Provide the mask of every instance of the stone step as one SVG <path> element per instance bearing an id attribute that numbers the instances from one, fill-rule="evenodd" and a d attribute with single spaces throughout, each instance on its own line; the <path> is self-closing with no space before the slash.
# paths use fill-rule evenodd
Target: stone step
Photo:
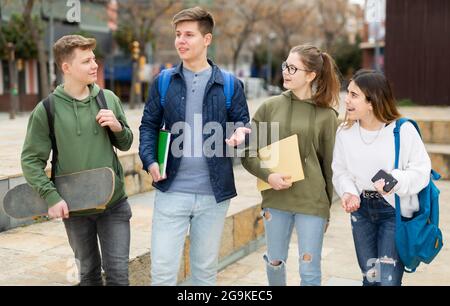
<path id="1" fill-rule="evenodd" d="M 432 162 L 432 166 L 434 170 L 441 174 L 442 180 L 450 180 L 450 144 L 445 145 L 443 144 L 426 144 L 426 148 Z"/>
<path id="2" fill-rule="evenodd" d="M 417 120 L 417 122 L 421 131 L 423 139 L 425 143 L 436 144 L 443 144 L 450 145 L 450 120 Z"/>

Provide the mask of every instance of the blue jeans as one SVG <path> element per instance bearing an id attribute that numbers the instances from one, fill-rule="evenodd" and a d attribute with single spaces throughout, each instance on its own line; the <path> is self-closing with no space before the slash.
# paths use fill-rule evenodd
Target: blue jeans
<path id="1" fill-rule="evenodd" d="M 391 206 L 382 198 L 378 198 L 366 199 L 361 196 L 361 201 L 360 208 L 351 214 L 351 218 L 352 230 L 358 262 L 363 276 L 363 286 L 400 286 L 402 279 L 404 268 L 397 253 L 395 242 L 395 209 Z"/>
<path id="2" fill-rule="evenodd" d="M 214 196 L 173 192 L 166 192 L 156 191 L 152 228 L 151 257 L 151 277 L 152 285 L 176 285 L 186 235 L 189 229 L 190 241 L 190 259 L 191 281 L 192 285 L 215 285 L 218 266 L 218 258 L 222 233 L 230 200 L 217 203 Z"/>
<path id="3" fill-rule="evenodd" d="M 102 265 L 106 273 L 106 285 L 123 286 L 129 285 L 128 270 L 130 243 L 130 219 L 132 215 L 131 209 L 127 200 L 123 200 L 111 208 L 106 209 L 103 213 L 86 216 L 77 216 L 64 219 L 64 223 L 68 237 L 69 243 L 79 264 L 80 286 L 103 286 L 101 274 Z M 101 256 L 99 251 L 98 241 L 100 242 L 101 250 Z"/>
<path id="4" fill-rule="evenodd" d="M 267 252 L 264 256 L 268 281 L 270 286 L 286 286 L 286 262 L 288 255 L 288 250 L 291 237 L 294 226 L 295 226 L 298 239 L 299 271 L 301 279 L 301 285 L 317 286 L 321 286 L 321 256 L 324 232 L 327 220 L 317 216 L 294 213 L 270 208 L 265 208 L 263 213 L 264 217 L 265 232 L 267 247 Z M 280 262 L 279 265 L 273 265 L 272 262 Z"/>

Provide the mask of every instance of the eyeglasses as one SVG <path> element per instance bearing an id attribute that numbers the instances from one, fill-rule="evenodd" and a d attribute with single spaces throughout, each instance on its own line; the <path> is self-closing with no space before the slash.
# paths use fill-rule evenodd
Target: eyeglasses
<path id="1" fill-rule="evenodd" d="M 283 71 L 287 69 L 288 69 L 288 72 L 290 75 L 294 75 L 297 71 L 298 70 L 308 72 L 312 72 L 309 70 L 301 69 L 291 65 L 288 65 L 287 62 L 283 62 L 281 66 L 282 70 Z"/>

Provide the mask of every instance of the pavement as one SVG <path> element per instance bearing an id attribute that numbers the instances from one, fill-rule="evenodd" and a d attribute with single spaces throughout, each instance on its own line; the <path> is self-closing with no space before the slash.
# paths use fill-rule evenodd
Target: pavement
<path id="1" fill-rule="evenodd" d="M 36 224 L 20 229 L 14 229 L 0 234 L 0 285 L 67 285 L 74 268 L 71 251 L 68 245 L 63 226 L 61 221 L 55 220 L 48 223 Z M 357 262 L 351 232 L 349 217 L 336 202 L 331 208 L 331 222 L 324 239 L 322 259 L 322 285 L 360 285 L 361 276 Z M 450 180 L 436 183 L 441 190 L 440 222 L 444 237 L 444 247 L 436 259 L 429 265 L 421 264 L 416 273 L 404 275 L 404 285 L 450 285 L 450 251 L 445 239 L 450 236 Z M 29 113 L 22 113 L 14 120 L 9 120 L 7 114 L 0 112 L 0 176 L 20 175 L 20 153 L 25 135 Z M 267 285 L 264 263 L 262 257 L 265 251 L 265 245 L 253 253 L 226 267 L 218 274 L 218 285 L 230 286 Z M 134 216 L 135 227 L 132 231 L 132 249 L 137 253 L 148 251 L 150 235 L 149 212 L 151 206 L 153 192 L 130 197 Z M 435 120 L 450 120 L 450 107 L 442 108 L 409 108 L 399 110 L 404 114 L 413 118 Z M 295 233 L 293 233 L 287 264 L 288 285 L 296 285 L 300 283 L 298 268 L 297 241 Z M 127 118 L 135 137 L 131 150 L 137 152 L 139 135 L 138 129 L 142 113 L 142 107 L 132 110 L 126 109 Z M 241 189 L 246 184 L 254 185 L 254 178 L 250 178 L 239 168 Z M 249 100 L 249 107 L 252 114 L 264 99 Z M 247 197 L 241 204 L 238 196 L 233 207 L 237 210 L 239 205 L 249 205 Z M 47 280 L 42 278 L 43 274 L 48 275 Z M 52 271 L 61 271 L 60 275 Z M 258 201 L 254 197 L 252 201 Z"/>
<path id="2" fill-rule="evenodd" d="M 357 260 L 351 230 L 349 214 L 345 213 L 337 201 L 332 206 L 330 224 L 324 238 L 322 254 L 322 286 L 361 286 L 362 279 Z M 448 241 L 450 237 L 450 181 L 438 181 L 437 186 L 441 190 L 440 201 L 440 226 L 444 239 L 444 246 L 438 255 L 430 265 L 421 264 L 415 273 L 409 274 L 405 273 L 403 280 L 403 286 L 450 286 L 450 249 Z M 263 256 L 266 250 L 266 246 L 262 246 L 255 252 L 220 271 L 218 275 L 218 285 L 229 286 L 267 286 L 267 280 Z M 289 247 L 288 258 L 286 264 L 288 286 L 298 286 L 300 282 L 298 267 L 298 247 L 296 234 L 294 230 Z"/>

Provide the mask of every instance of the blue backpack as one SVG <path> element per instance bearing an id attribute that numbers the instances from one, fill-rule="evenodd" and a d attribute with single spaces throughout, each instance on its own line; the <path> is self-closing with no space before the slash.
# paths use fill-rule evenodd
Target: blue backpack
<path id="1" fill-rule="evenodd" d="M 173 74 L 176 68 L 166 69 L 161 71 L 160 76 L 158 83 L 158 90 L 160 94 L 160 103 L 162 107 L 164 107 L 167 91 Z M 222 74 L 224 81 L 224 94 L 226 98 L 226 110 L 230 110 L 232 98 L 234 94 L 234 86 L 232 74 L 226 71 L 220 70 Z"/>
<path id="2" fill-rule="evenodd" d="M 431 169 L 431 177 L 427 186 L 418 193 L 419 209 L 413 216 L 411 220 L 402 220 L 400 208 L 400 199 L 398 195 L 395 195 L 396 214 L 396 247 L 400 258 L 405 267 L 405 272 L 411 273 L 415 271 L 417 267 L 422 262 L 429 264 L 434 259 L 441 249 L 443 245 L 443 238 L 441 230 L 439 228 L 439 190 L 435 185 L 433 180 L 438 180 L 441 176 L 436 172 Z M 421 134 L 418 126 L 415 121 L 405 118 L 398 119 L 394 129 L 395 145 L 395 169 L 398 168 L 400 148 L 400 128 L 402 124 L 408 121 L 412 123 L 421 137 Z"/>

